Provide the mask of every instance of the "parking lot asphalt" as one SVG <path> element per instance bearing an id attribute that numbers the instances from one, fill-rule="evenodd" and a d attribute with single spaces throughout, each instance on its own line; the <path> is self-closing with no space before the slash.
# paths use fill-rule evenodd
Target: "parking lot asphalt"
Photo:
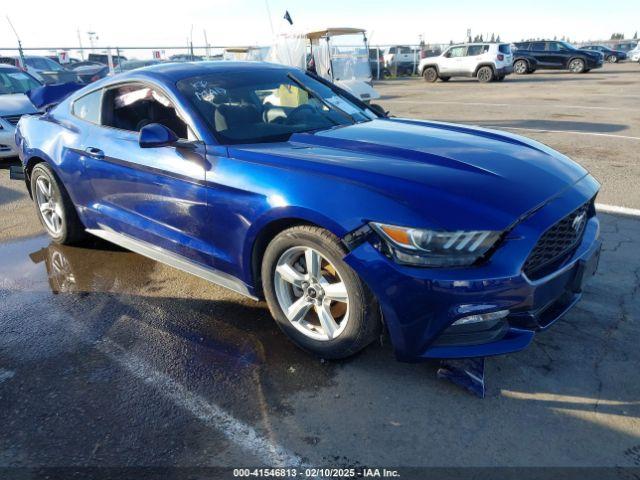
<path id="1" fill-rule="evenodd" d="M 353 465 L 402 466 L 640 466 L 640 352 L 638 348 L 640 308 L 640 219 L 602 214 L 603 253 L 599 269 L 577 307 L 548 331 L 538 335 L 527 351 L 487 360 L 487 397 L 482 401 L 436 376 L 437 363 L 405 364 L 395 361 L 390 345 L 374 345 L 350 360 L 327 362 L 307 355 L 288 342 L 272 320 L 264 303 L 254 302 L 199 279 L 97 240 L 81 247 L 62 247 L 50 243 L 43 233 L 22 183 L 8 181 L 8 170 L 0 168 L 0 466 L 232 466 L 295 464 L 322 466 Z M 638 65 L 607 66 L 605 71 L 581 76 L 556 73 L 509 79 L 504 84 L 476 85 L 466 80 L 430 85 L 416 79 L 389 81 L 380 85 L 383 105 L 400 115 L 483 124 L 501 122 L 504 129 L 528 120 L 553 131 L 553 122 L 580 122 L 593 130 L 595 124 L 624 126 L 612 133 L 640 137 L 640 118 L 630 108 L 640 102 L 637 92 L 633 100 L 615 97 L 639 89 L 614 82 L 640 82 Z M 637 150 L 640 140 L 527 131 L 529 135 L 563 151 L 594 171 L 604 185 L 601 201 L 639 208 Z M 587 112 L 566 107 L 572 103 L 621 109 Z M 510 104 L 514 107 L 470 106 L 469 102 Z M 519 103 L 540 103 L 540 109 L 518 107 Z M 567 110 L 582 120 L 562 120 Z"/>

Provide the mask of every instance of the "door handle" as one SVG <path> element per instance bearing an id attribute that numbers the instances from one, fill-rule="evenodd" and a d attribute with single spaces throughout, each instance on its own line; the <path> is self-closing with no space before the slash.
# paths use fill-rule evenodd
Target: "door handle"
<path id="1" fill-rule="evenodd" d="M 103 151 L 97 148 L 93 147 L 88 147 L 85 149 L 85 153 L 89 156 L 96 159 L 104 159 L 105 155 Z"/>

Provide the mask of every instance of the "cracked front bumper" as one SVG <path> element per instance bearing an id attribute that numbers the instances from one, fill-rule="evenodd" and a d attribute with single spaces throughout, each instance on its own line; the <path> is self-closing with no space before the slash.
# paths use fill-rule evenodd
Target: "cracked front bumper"
<path id="1" fill-rule="evenodd" d="M 583 282 L 596 271 L 601 245 L 599 238 L 599 222 L 596 216 L 589 217 L 581 242 L 572 254 L 553 273 L 532 282 L 522 271 L 523 265 L 541 233 L 595 195 L 598 187 L 587 181 L 580 188 L 554 200 L 516 226 L 486 264 L 477 267 L 453 269 L 433 269 L 402 266 L 395 263 L 366 242 L 351 251 L 344 259 L 369 286 L 378 299 L 398 360 L 416 361 L 432 358 L 462 358 L 497 355 L 522 350 L 531 342 L 536 332 L 547 328 L 565 314 L 581 298 Z M 456 336 L 451 334 L 452 323 L 468 315 L 496 312 L 509 309 L 508 316 L 492 326 L 493 331 L 483 332 L 475 337 L 466 332 L 456 344 Z"/>

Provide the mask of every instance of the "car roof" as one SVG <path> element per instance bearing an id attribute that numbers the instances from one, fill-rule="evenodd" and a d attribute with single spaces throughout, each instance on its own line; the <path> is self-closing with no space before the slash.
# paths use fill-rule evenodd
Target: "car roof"
<path id="1" fill-rule="evenodd" d="M 262 62 L 248 61 L 244 62 L 240 61 L 200 61 L 196 62 L 176 62 L 162 63 L 148 66 L 119 74 L 113 78 L 113 82 L 119 82 L 126 78 L 140 76 L 147 76 L 151 78 L 161 79 L 176 82 L 182 79 L 210 74 L 224 74 L 243 71 L 248 73 L 267 69 L 286 70 L 292 70 L 292 68 L 284 65 Z"/>

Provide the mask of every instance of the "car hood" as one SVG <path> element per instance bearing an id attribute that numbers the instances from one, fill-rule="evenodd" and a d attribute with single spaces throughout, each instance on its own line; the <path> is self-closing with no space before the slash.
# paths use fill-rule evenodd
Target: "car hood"
<path id="1" fill-rule="evenodd" d="M 606 53 L 597 51 L 582 49 L 576 49 L 577 52 L 596 58 L 602 56 L 604 57 Z"/>
<path id="2" fill-rule="evenodd" d="M 423 215 L 426 224 L 433 223 L 443 228 L 455 227 L 454 222 L 464 217 L 468 223 L 482 225 L 486 228 L 504 229 L 525 215 L 561 193 L 589 173 L 565 156 L 537 142 L 507 133 L 452 124 L 396 119 L 381 119 L 312 134 L 294 134 L 288 142 L 237 147 L 231 154 L 240 156 L 251 149 L 288 163 L 287 168 L 308 168 L 368 187 Z"/>
<path id="3" fill-rule="evenodd" d="M 18 115 L 36 113 L 36 109 L 29 99 L 25 94 L 7 94 L 3 95 L 0 95 L 0 116 Z"/>

